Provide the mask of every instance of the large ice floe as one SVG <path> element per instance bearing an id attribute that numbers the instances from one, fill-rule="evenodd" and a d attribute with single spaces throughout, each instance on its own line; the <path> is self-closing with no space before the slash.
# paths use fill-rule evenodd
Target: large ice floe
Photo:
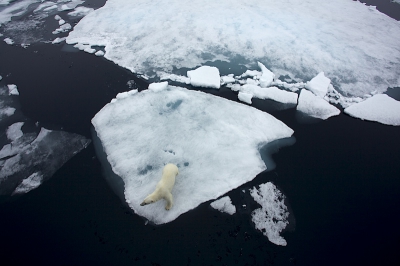
<path id="1" fill-rule="evenodd" d="M 294 132 L 283 123 L 270 115 L 248 106 L 198 91 L 193 91 L 178 87 L 168 86 L 166 82 L 151 85 L 149 90 L 140 92 L 124 93 L 122 97 L 117 97 L 96 114 L 92 122 L 101 141 L 112 169 L 124 182 L 124 192 L 125 200 L 136 213 L 157 224 L 161 224 L 169 222 L 205 201 L 215 199 L 229 191 L 251 180 L 259 173 L 265 170 L 266 166 L 258 151 L 266 144 L 275 140 L 290 137 Z M 139 206 L 144 198 L 153 191 L 161 176 L 162 167 L 168 163 L 175 163 L 180 169 L 172 192 L 174 199 L 174 207 L 167 212 L 164 208 L 165 203 L 160 201 L 146 206 Z"/>
<path id="2" fill-rule="evenodd" d="M 268 237 L 269 241 L 277 245 L 287 246 L 286 240 L 280 235 L 281 231 L 284 230 L 289 223 L 288 221 L 289 213 L 286 206 L 284 201 L 285 199 L 284 195 L 277 189 L 275 185 L 270 182 L 264 183 L 266 184 L 261 184 L 258 189 L 255 187 L 249 191 L 251 195 L 257 203 L 261 205 L 261 208 L 257 209 L 252 212 L 252 220 L 258 230 L 262 231 L 264 235 Z"/>
<path id="3" fill-rule="evenodd" d="M 378 11 L 375 7 L 365 5 L 357 1 L 343 0 L 330 1 L 310 0 L 292 0 L 288 1 L 274 0 L 265 1 L 257 0 L 242 1 L 222 0 L 182 0 L 158 1 L 136 0 L 108 0 L 105 5 L 84 17 L 69 34 L 66 42 L 72 44 L 76 43 L 105 46 L 105 58 L 136 73 L 144 73 L 150 75 L 159 71 L 172 73 L 174 69 L 197 67 L 208 61 L 222 60 L 237 64 L 262 62 L 278 76 L 283 75 L 309 80 L 322 70 L 332 81 L 333 85 L 342 92 L 355 96 L 361 96 L 375 90 L 382 92 L 391 86 L 399 86 L 400 68 L 400 24 L 395 20 Z"/>
<path id="4" fill-rule="evenodd" d="M 392 98 L 385 94 L 379 94 L 373 96 L 362 102 L 352 105 L 344 110 L 344 112 L 352 116 L 365 120 L 374 121 L 379 122 L 383 124 L 399 126 L 400 124 L 400 102 Z"/>
<path id="5" fill-rule="evenodd" d="M 16 87 L 15 85 L 8 88 L 0 87 L 0 129 L 7 138 L 4 144 L 3 138 L 1 141 L 4 145 L 0 150 L 0 195 L 9 195 L 26 193 L 33 189 L 37 188 L 42 182 L 49 178 L 66 162 L 90 143 L 90 140 L 80 135 L 61 131 L 54 131 L 43 128 L 38 128 L 32 132 L 24 132 L 23 127 L 26 122 L 32 123 L 17 110 L 18 105 L 17 101 L 18 97 L 15 92 Z"/>

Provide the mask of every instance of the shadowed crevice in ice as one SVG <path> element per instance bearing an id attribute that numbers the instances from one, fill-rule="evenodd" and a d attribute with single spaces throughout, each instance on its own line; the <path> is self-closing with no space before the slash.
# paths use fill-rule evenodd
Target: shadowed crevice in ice
<path id="1" fill-rule="evenodd" d="M 128 94 L 124 97 L 115 99 L 105 107 L 91 120 L 102 143 L 113 172 L 123 179 L 125 200 L 136 213 L 157 224 L 167 223 L 204 202 L 218 197 L 252 179 L 268 167 L 262 159 L 259 150 L 262 146 L 275 140 L 290 137 L 294 132 L 280 121 L 268 114 L 251 107 L 208 94 L 160 84 L 155 84 L 151 89 L 138 93 Z M 161 176 L 162 167 L 167 163 L 175 163 L 180 169 L 172 192 L 174 199 L 174 205 L 170 211 L 165 210 L 163 201 L 144 206 L 139 205 L 147 195 L 153 191 Z M 118 180 L 114 186 L 118 191 L 122 183 Z"/>

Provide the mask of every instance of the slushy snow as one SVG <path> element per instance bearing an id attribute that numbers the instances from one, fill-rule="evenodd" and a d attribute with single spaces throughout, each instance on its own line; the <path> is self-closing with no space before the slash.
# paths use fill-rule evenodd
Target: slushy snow
<path id="1" fill-rule="evenodd" d="M 269 241 L 277 245 L 286 246 L 287 244 L 286 240 L 280 235 L 281 231 L 285 229 L 288 224 L 289 224 L 287 220 L 289 213 L 286 206 L 284 202 L 285 197 L 276 187 L 275 185 L 270 182 L 260 185 L 258 190 L 255 186 L 250 192 L 251 195 L 257 203 L 261 205 L 261 208 L 257 209 L 252 212 L 252 220 L 255 225 L 256 229 L 260 230 L 264 235 L 268 237 Z"/>
<path id="2" fill-rule="evenodd" d="M 364 120 L 375 121 L 384 124 L 389 125 L 400 126 L 400 102 L 392 98 L 385 94 L 377 94 L 360 103 L 354 104 L 344 110 L 344 112 L 354 117 L 359 118 Z"/>
<path id="3" fill-rule="evenodd" d="M 125 185 L 125 200 L 136 213 L 157 224 L 162 224 L 172 221 L 182 214 L 209 200 L 214 199 L 251 180 L 259 173 L 265 170 L 266 166 L 260 155 L 259 150 L 263 145 L 275 140 L 289 137 L 294 133 L 291 129 L 271 115 L 248 106 L 208 94 L 177 87 L 162 85 L 163 90 L 145 90 L 121 99 L 117 99 L 103 107 L 93 118 L 92 122 L 105 150 L 109 162 L 115 174 L 121 177 Z M 152 192 L 160 179 L 163 166 L 168 163 L 173 163 L 179 166 L 179 174 L 172 192 L 174 199 L 174 207 L 167 212 L 164 207 L 165 203 L 161 201 L 145 206 L 139 205 L 147 195 Z"/>
<path id="4" fill-rule="evenodd" d="M 341 0 L 331 1 L 309 0 L 293 0 L 289 1 L 273 0 L 266 1 L 256 0 L 243 1 L 233 0 L 197 0 L 185 1 L 179 0 L 161 1 L 133 0 L 108 0 L 104 6 L 90 13 L 79 22 L 70 33 L 66 41 L 70 44 L 76 43 L 105 46 L 106 58 L 134 72 L 151 76 L 158 71 L 169 73 L 181 68 L 195 68 L 209 61 L 223 60 L 236 64 L 256 64 L 257 61 L 266 63 L 266 67 L 278 76 L 286 75 L 306 81 L 323 71 L 337 89 L 344 94 L 352 96 L 361 96 L 375 90 L 382 94 L 388 87 L 400 85 L 400 25 L 397 21 L 378 11 L 357 1 Z"/>
<path id="5" fill-rule="evenodd" d="M 340 115 L 340 110 L 326 101 L 322 98 L 313 94 L 313 93 L 305 89 L 302 89 L 298 100 L 297 110 L 309 116 L 316 118 L 325 120 L 332 116 Z"/>
<path id="6" fill-rule="evenodd" d="M 232 215 L 235 213 L 236 213 L 236 207 L 233 205 L 231 200 L 229 196 L 225 196 L 211 203 L 210 206 L 215 209 L 221 211 L 219 212 L 224 212 L 229 214 Z"/>

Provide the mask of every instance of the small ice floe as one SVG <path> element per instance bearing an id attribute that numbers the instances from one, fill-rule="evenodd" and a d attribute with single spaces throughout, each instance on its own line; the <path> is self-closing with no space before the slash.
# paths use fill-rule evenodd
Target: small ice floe
<path id="1" fill-rule="evenodd" d="M 56 34 L 58 34 L 62 32 L 66 32 L 72 29 L 72 26 L 68 23 L 66 23 L 62 25 L 51 33 Z"/>
<path id="2" fill-rule="evenodd" d="M 62 42 L 65 41 L 66 37 L 58 37 L 52 41 L 52 44 L 57 44 Z"/>
<path id="3" fill-rule="evenodd" d="M 14 41 L 10 38 L 6 38 L 5 37 L 4 42 L 10 45 L 14 44 Z"/>
<path id="4" fill-rule="evenodd" d="M 253 198 L 257 203 L 261 205 L 261 208 L 257 209 L 252 212 L 252 221 L 254 222 L 256 229 L 260 230 L 266 237 L 267 235 L 269 241 L 277 245 L 286 246 L 287 244 L 286 240 L 280 235 L 281 231 L 284 230 L 289 223 L 288 221 L 289 213 L 286 206 L 284 202 L 285 196 L 277 189 L 275 185 L 270 182 L 260 185 L 258 190 L 255 186 L 253 189 L 250 189 L 250 193 Z"/>
<path id="5" fill-rule="evenodd" d="M 261 68 L 262 74 L 259 80 L 260 82 L 260 86 L 264 88 L 269 87 L 273 81 L 275 76 L 273 72 L 272 72 L 263 65 L 262 63 L 258 62 L 258 66 Z"/>
<path id="6" fill-rule="evenodd" d="M 70 16 L 77 17 L 81 17 L 85 16 L 94 11 L 94 9 L 92 8 L 85 7 L 79 6 L 81 7 L 76 7 L 74 10 L 74 11 L 69 12 L 68 15 Z"/>
<path id="7" fill-rule="evenodd" d="M 157 92 L 164 90 L 168 87 L 168 83 L 166 80 L 165 82 L 155 83 L 151 83 L 148 88 L 148 89 L 152 91 Z"/>
<path id="8" fill-rule="evenodd" d="M 232 215 L 235 213 L 236 213 L 236 207 L 233 205 L 231 200 L 229 196 L 225 196 L 211 203 L 210 206 L 215 209 L 221 211 L 219 212 L 224 212 L 229 214 Z"/>
<path id="9" fill-rule="evenodd" d="M 233 74 L 228 74 L 230 75 L 222 76 L 221 77 L 221 85 L 222 85 L 230 83 L 233 83 L 237 80 L 235 79 Z"/>
<path id="10" fill-rule="evenodd" d="M 298 101 L 297 110 L 309 116 L 316 118 L 325 120 L 332 116 L 340 115 L 340 110 L 334 106 L 330 104 L 322 98 L 313 94 L 312 92 L 302 88 Z"/>
<path id="11" fill-rule="evenodd" d="M 396 100 L 385 94 L 377 94 L 361 102 L 354 104 L 346 108 L 344 112 L 354 117 L 359 118 L 363 120 L 375 121 L 383 124 L 396 126 L 400 126 L 400 102 Z"/>
<path id="12" fill-rule="evenodd" d="M 248 104 L 252 104 L 252 100 L 253 94 L 245 92 L 243 92 L 239 91 L 238 96 L 238 98 L 239 100 Z"/>
<path id="13" fill-rule="evenodd" d="M 19 92 L 16 85 L 14 84 L 11 84 L 7 85 L 9 91 L 9 95 L 19 95 Z"/>
<path id="14" fill-rule="evenodd" d="M 99 50 L 95 53 L 95 55 L 101 57 L 99 56 L 104 56 L 105 53 L 103 52 L 105 51 Z"/>
<path id="15" fill-rule="evenodd" d="M 187 75 L 190 79 L 190 84 L 193 86 L 199 87 L 212 88 L 219 89 L 220 87 L 220 76 L 218 68 L 209 66 L 202 66 L 194 70 L 188 71 L 187 70 Z"/>
<path id="16" fill-rule="evenodd" d="M 311 91 L 316 95 L 322 98 L 327 94 L 329 85 L 330 85 L 330 79 L 325 76 L 324 73 L 325 72 L 320 72 L 319 74 L 308 82 L 306 83 L 305 88 Z"/>
<path id="17" fill-rule="evenodd" d="M 162 73 L 158 73 L 159 77 L 160 75 L 160 80 L 170 80 L 176 82 L 182 83 L 185 84 L 189 84 L 191 83 L 191 79 L 188 77 L 183 76 L 174 74 L 170 74 L 163 72 Z"/>
<path id="18" fill-rule="evenodd" d="M 7 138 L 12 141 L 13 141 L 19 138 L 23 135 L 23 133 L 21 129 L 24 124 L 24 122 L 18 122 L 9 126 L 6 132 Z"/>

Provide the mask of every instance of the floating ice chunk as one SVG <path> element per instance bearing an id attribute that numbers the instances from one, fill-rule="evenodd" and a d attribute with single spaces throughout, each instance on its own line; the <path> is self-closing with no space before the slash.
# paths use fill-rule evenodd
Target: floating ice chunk
<path id="1" fill-rule="evenodd" d="M 210 204 L 212 208 L 213 208 L 220 211 L 220 212 L 224 212 L 229 214 L 232 215 L 235 213 L 236 213 L 236 207 L 233 205 L 231 200 L 229 196 L 225 196 L 215 201 Z"/>
<path id="2" fill-rule="evenodd" d="M 74 9 L 75 7 L 85 2 L 81 0 L 74 0 L 69 3 L 61 5 L 58 9 L 60 11 L 65 11 Z"/>
<path id="3" fill-rule="evenodd" d="M 88 53 L 95 53 L 96 51 L 95 49 L 91 47 L 91 45 L 80 44 L 76 44 L 75 46 L 74 44 L 74 47 L 79 49 L 80 50 L 84 51 Z"/>
<path id="4" fill-rule="evenodd" d="M 6 38 L 5 37 L 4 42 L 10 45 L 14 44 L 14 41 L 10 38 Z"/>
<path id="5" fill-rule="evenodd" d="M 331 82 L 329 78 L 325 77 L 324 72 L 320 72 L 319 74 L 310 81 L 306 83 L 305 88 L 311 91 L 316 95 L 322 98 L 327 94 L 330 83 Z"/>
<path id="6" fill-rule="evenodd" d="M 225 84 L 232 83 L 236 81 L 234 77 L 233 78 L 233 74 L 230 74 L 226 76 L 222 76 L 221 79 L 222 84 L 220 85 Z"/>
<path id="7" fill-rule="evenodd" d="M 61 19 L 58 21 L 60 26 L 61 25 L 62 25 L 66 23 L 65 20 Z"/>
<path id="8" fill-rule="evenodd" d="M 74 11 L 68 13 L 69 16 L 81 17 L 85 16 L 94 11 L 94 9 L 93 8 L 81 7 L 76 7 L 74 10 Z"/>
<path id="9" fill-rule="evenodd" d="M 254 200 L 261 205 L 261 208 L 257 209 L 252 212 L 252 221 L 254 222 L 256 229 L 262 231 L 264 235 L 268 237 L 269 241 L 277 245 L 286 246 L 287 244 L 286 240 L 280 235 L 281 231 L 284 230 L 289 223 L 287 220 L 289 213 L 286 206 L 284 202 L 285 197 L 276 187 L 275 185 L 270 182 L 260 185 L 258 190 L 257 188 L 250 189 L 250 193 Z"/>
<path id="10" fill-rule="evenodd" d="M 2 80 L 2 76 L 0 74 L 0 82 Z"/>
<path id="11" fill-rule="evenodd" d="M 166 80 L 165 82 L 155 83 L 151 83 L 148 88 L 149 90 L 157 92 L 163 90 L 164 90 L 168 87 L 168 83 Z"/>
<path id="12" fill-rule="evenodd" d="M 293 92 L 297 92 L 299 89 L 304 88 L 305 88 L 305 83 L 301 82 L 295 83 L 288 83 L 284 81 L 277 79 L 271 83 L 271 86 L 277 86 L 282 87 Z"/>
<path id="13" fill-rule="evenodd" d="M 0 103 L 0 120 L 5 116 L 10 116 L 14 114 L 16 110 L 15 108 L 9 107 L 3 107 L 1 101 Z"/>
<path id="14" fill-rule="evenodd" d="M 264 88 L 269 87 L 273 81 L 275 76 L 273 72 L 272 72 L 263 65 L 262 63 L 258 62 L 258 66 L 261 68 L 262 72 L 262 74 L 260 78 L 260 86 Z"/>
<path id="15" fill-rule="evenodd" d="M 392 98 L 385 94 L 378 94 L 373 96 L 362 102 L 354 104 L 346 108 L 344 112 L 354 117 L 359 118 L 363 120 L 367 120 L 374 121 L 384 124 L 389 125 L 400 126 L 400 102 Z"/>
<path id="16" fill-rule="evenodd" d="M 251 77 L 255 77 L 259 78 L 262 74 L 263 73 L 255 70 L 245 70 L 247 71 L 240 76 L 241 78 L 242 76 L 242 78 L 250 76 Z"/>
<path id="17" fill-rule="evenodd" d="M 58 21 L 62 19 L 59 15 L 55 15 L 54 19 L 55 17 L 55 20 L 59 20 Z"/>
<path id="18" fill-rule="evenodd" d="M 220 76 L 218 68 L 214 67 L 206 66 L 202 66 L 194 70 L 188 71 L 187 70 L 187 75 L 190 79 L 192 87 L 193 86 L 199 87 L 214 88 L 219 89 L 220 87 Z"/>
<path id="19" fill-rule="evenodd" d="M 99 50 L 94 54 L 97 56 L 104 56 L 105 53 L 101 50 Z"/>
<path id="20" fill-rule="evenodd" d="M 238 99 L 243 102 L 250 104 L 252 104 L 252 102 L 253 94 L 245 92 L 243 92 L 239 91 L 238 95 Z"/>
<path id="21" fill-rule="evenodd" d="M 180 215 L 194 208 L 203 202 L 214 199 L 251 180 L 259 173 L 265 170 L 266 166 L 259 153 L 261 146 L 275 140 L 292 136 L 293 130 L 269 114 L 248 106 L 198 91 L 187 90 L 183 88 L 169 86 L 162 91 L 145 90 L 119 101 L 108 104 L 93 117 L 92 122 L 104 148 L 113 171 L 122 178 L 125 188 L 124 193 L 126 202 L 138 214 L 157 224 L 167 223 L 175 219 Z M 139 205 L 147 195 L 153 191 L 161 176 L 162 167 L 167 163 L 173 163 L 179 166 L 179 174 L 172 192 L 175 205 L 167 212 L 162 201 L 143 207 Z"/>
<path id="22" fill-rule="evenodd" d="M 23 135 L 23 133 L 21 129 L 24 124 L 24 122 L 18 122 L 9 126 L 6 132 L 7 138 L 12 141 L 13 141 L 19 138 Z"/>
<path id="23" fill-rule="evenodd" d="M 57 44 L 62 42 L 65 41 L 66 37 L 58 37 L 52 41 L 52 44 Z"/>
<path id="24" fill-rule="evenodd" d="M 43 175 L 40 173 L 33 173 L 27 178 L 22 180 L 22 181 L 16 188 L 12 194 L 14 195 L 17 194 L 23 194 L 35 189 L 41 185 L 43 181 Z"/>
<path id="25" fill-rule="evenodd" d="M 47 1 L 42 3 L 32 12 L 38 12 L 45 9 L 45 8 L 57 6 L 53 3 L 55 2 Z M 37 0 L 36 2 L 38 2 Z"/>
<path id="26" fill-rule="evenodd" d="M 269 87 L 262 89 L 265 91 L 264 94 L 265 99 L 270 99 L 275 101 L 278 102 L 286 104 L 297 104 L 297 102 L 298 94 L 296 93 L 286 91 L 279 89 L 276 87 Z"/>
<path id="27" fill-rule="evenodd" d="M 160 75 L 160 80 L 169 80 L 177 82 L 186 84 L 190 84 L 190 78 L 187 77 L 174 74 L 170 74 L 163 72 L 165 73 L 158 73 L 159 77 Z"/>
<path id="28" fill-rule="evenodd" d="M 44 8 L 43 11 L 47 12 L 48 11 L 52 11 L 58 9 L 58 6 L 56 5 L 51 5 L 51 6 Z"/>
<path id="29" fill-rule="evenodd" d="M 56 34 L 63 32 L 66 32 L 70 30 L 71 28 L 72 30 L 72 26 L 68 23 L 62 25 L 51 33 Z"/>
<path id="30" fill-rule="evenodd" d="M 0 195 L 10 195 L 21 183 L 26 178 L 32 175 L 32 174 L 40 172 L 44 179 L 48 179 L 67 161 L 78 152 L 87 146 L 91 141 L 77 134 L 60 131 L 52 131 L 42 128 L 39 134 L 34 141 L 22 147 L 22 145 L 18 145 L 19 148 L 18 153 L 10 157 L 3 157 L 4 159 L 0 161 L 3 166 L 0 170 Z M 22 144 L 28 141 L 23 136 L 14 141 Z"/>
<path id="31" fill-rule="evenodd" d="M 339 115 L 341 111 L 320 97 L 315 95 L 311 92 L 305 89 L 302 89 L 298 101 L 297 110 L 303 113 L 312 117 L 321 119 L 325 120 L 332 116 Z"/>
<path id="32" fill-rule="evenodd" d="M 19 92 L 16 85 L 14 84 L 11 84 L 7 85 L 9 91 L 9 95 L 19 95 Z"/>

